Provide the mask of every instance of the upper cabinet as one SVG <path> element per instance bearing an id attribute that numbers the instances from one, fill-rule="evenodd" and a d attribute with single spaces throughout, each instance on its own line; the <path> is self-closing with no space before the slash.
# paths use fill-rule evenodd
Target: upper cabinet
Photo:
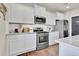
<path id="1" fill-rule="evenodd" d="M 34 21 L 34 11 L 32 7 L 26 6 L 19 4 L 11 4 L 10 7 L 10 17 L 11 17 L 10 21 L 13 22 L 26 23 L 32 23 L 33 25 Z"/>
<path id="2" fill-rule="evenodd" d="M 34 14 L 35 16 L 39 16 L 46 17 L 46 8 L 39 5 L 34 5 Z"/>
<path id="3" fill-rule="evenodd" d="M 46 24 L 49 25 L 55 25 L 56 18 L 55 13 L 47 11 L 46 16 Z"/>
<path id="4" fill-rule="evenodd" d="M 58 12 L 54 12 L 46 11 L 46 24 L 49 25 L 56 25 L 56 20 L 64 20 L 64 13 Z"/>
<path id="5" fill-rule="evenodd" d="M 27 6 L 20 4 L 15 4 L 17 3 L 13 4 L 9 4 L 8 11 L 8 18 L 9 22 L 20 23 L 25 23 L 34 24 L 34 16 L 45 17 L 46 17 L 46 25 L 55 25 L 55 23 L 56 19 L 61 20 L 65 19 L 64 18 L 64 14 L 59 12 L 54 13 L 56 12 L 51 12 L 47 11 L 45 7 L 38 5 L 34 5 L 34 7 L 29 6 L 25 5 Z"/>
<path id="6" fill-rule="evenodd" d="M 58 12 L 56 12 L 56 19 L 59 20 L 64 20 L 64 13 Z"/>

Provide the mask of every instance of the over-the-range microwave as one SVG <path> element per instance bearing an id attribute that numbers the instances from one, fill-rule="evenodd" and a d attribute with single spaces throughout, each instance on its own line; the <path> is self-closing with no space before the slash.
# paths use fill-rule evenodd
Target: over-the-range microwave
<path id="1" fill-rule="evenodd" d="M 46 17 L 42 17 L 34 16 L 34 23 L 37 24 L 45 24 L 46 22 Z"/>

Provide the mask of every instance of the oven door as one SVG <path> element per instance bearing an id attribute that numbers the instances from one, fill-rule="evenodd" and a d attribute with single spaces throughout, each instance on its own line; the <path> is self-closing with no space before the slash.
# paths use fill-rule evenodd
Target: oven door
<path id="1" fill-rule="evenodd" d="M 38 33 L 37 36 L 37 41 L 36 39 L 37 43 L 36 47 L 37 45 L 36 49 L 39 50 L 45 48 L 47 48 L 49 46 L 48 35 L 49 37 L 48 33 Z"/>
<path id="2" fill-rule="evenodd" d="M 38 46 L 39 44 L 43 44 L 48 42 L 48 33 L 39 33 L 37 36 L 37 42 Z"/>
<path id="3" fill-rule="evenodd" d="M 39 39 L 39 43 L 43 43 L 48 41 L 48 36 L 40 36 Z"/>

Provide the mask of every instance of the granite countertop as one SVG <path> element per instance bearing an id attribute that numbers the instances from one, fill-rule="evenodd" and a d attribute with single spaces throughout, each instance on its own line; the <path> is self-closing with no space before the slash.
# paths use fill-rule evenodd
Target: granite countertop
<path id="1" fill-rule="evenodd" d="M 74 46 L 79 47 L 79 35 L 77 35 L 75 36 L 69 37 L 56 40 L 55 39 L 56 42 L 61 43 L 61 42 L 69 44 Z"/>
<path id="2" fill-rule="evenodd" d="M 35 34 L 37 32 L 26 32 L 22 33 L 9 33 L 5 35 L 15 35 L 26 34 Z M 53 32 L 48 32 L 51 33 L 57 32 L 59 31 L 55 31 Z"/>
<path id="3" fill-rule="evenodd" d="M 35 32 L 27 32 L 23 33 L 9 33 L 5 35 L 16 35 L 27 34 L 35 34 Z"/>
<path id="4" fill-rule="evenodd" d="M 50 32 L 48 33 L 56 32 L 60 32 L 58 31 L 52 31 Z"/>

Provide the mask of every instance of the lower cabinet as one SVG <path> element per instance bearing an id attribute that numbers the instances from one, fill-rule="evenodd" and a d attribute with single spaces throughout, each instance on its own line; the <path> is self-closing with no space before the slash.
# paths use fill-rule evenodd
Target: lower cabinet
<path id="1" fill-rule="evenodd" d="M 22 35 L 21 34 L 17 35 L 8 35 L 7 40 L 7 54 L 10 55 L 17 55 L 27 52 L 34 50 L 36 50 L 36 34 L 26 34 Z"/>
<path id="2" fill-rule="evenodd" d="M 24 38 L 23 40 L 22 35 L 15 35 L 17 36 L 13 35 L 9 35 L 11 36 L 7 38 L 9 38 L 9 45 L 8 50 L 9 48 L 9 54 L 11 55 L 15 55 L 24 51 L 25 50 L 24 43 Z"/>
<path id="3" fill-rule="evenodd" d="M 55 44 L 55 40 L 58 39 L 59 39 L 59 32 L 50 32 L 49 35 L 49 45 Z"/>
<path id="4" fill-rule="evenodd" d="M 36 50 L 36 34 L 28 34 L 30 35 L 25 35 L 24 38 L 25 44 L 25 48 L 26 52 L 34 50 Z"/>

